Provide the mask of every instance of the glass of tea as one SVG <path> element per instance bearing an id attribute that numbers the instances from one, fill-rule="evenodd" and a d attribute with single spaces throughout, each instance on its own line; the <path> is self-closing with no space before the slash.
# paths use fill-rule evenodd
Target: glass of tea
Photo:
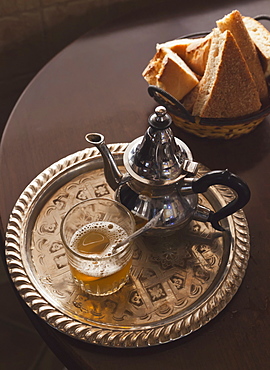
<path id="1" fill-rule="evenodd" d="M 114 248 L 116 244 L 124 240 L 135 231 L 135 222 L 133 216 L 129 210 L 121 204 L 113 200 L 105 198 L 93 198 L 76 204 L 63 218 L 60 229 L 62 240 L 64 244 L 69 264 L 75 283 L 81 287 L 85 292 L 97 296 L 104 296 L 117 291 L 127 282 L 132 261 L 133 249 L 132 241 L 118 248 Z"/>

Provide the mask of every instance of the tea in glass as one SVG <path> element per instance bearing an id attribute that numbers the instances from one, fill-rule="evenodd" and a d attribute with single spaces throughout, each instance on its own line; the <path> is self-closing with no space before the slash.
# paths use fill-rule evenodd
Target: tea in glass
<path id="1" fill-rule="evenodd" d="M 73 207 L 64 218 L 61 225 L 61 235 L 66 248 L 68 260 L 73 277 L 76 283 L 85 291 L 91 294 L 100 296 L 110 294 L 117 291 L 124 285 L 128 278 L 132 260 L 133 249 L 132 242 L 115 249 L 115 245 L 125 239 L 135 231 L 135 222 L 131 212 L 118 202 L 104 198 L 95 198 L 80 203 Z"/>

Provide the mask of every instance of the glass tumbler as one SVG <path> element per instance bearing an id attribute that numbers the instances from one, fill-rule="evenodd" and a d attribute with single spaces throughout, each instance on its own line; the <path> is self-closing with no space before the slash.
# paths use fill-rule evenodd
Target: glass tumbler
<path id="1" fill-rule="evenodd" d="M 103 296 L 111 294 L 119 290 L 127 282 L 132 261 L 133 249 L 133 242 L 127 243 L 118 248 L 114 248 L 115 245 L 123 240 L 135 231 L 135 222 L 133 216 L 129 210 L 121 204 L 113 200 L 104 198 L 93 198 L 79 203 L 72 207 L 62 220 L 60 231 L 62 240 L 64 244 L 70 269 L 76 284 L 80 286 L 85 292 L 97 296 Z"/>

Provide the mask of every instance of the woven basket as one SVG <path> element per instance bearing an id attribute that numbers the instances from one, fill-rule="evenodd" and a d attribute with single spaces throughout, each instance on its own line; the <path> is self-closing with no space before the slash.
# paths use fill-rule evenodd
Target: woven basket
<path id="1" fill-rule="evenodd" d="M 192 116 L 179 101 L 159 87 L 150 85 L 148 89 L 149 94 L 160 104 L 165 106 L 170 113 L 172 117 L 174 124 L 188 132 L 200 137 L 217 139 L 218 138 L 230 139 L 239 137 L 252 131 L 263 121 L 266 116 L 270 114 L 270 103 L 262 107 L 259 111 L 249 115 L 231 119 L 211 118 L 204 118 Z M 186 35 L 181 38 L 193 38 L 205 36 L 208 32 L 202 32 L 196 34 Z M 257 20 L 270 20 L 270 16 L 266 15 L 261 15 L 253 18 Z"/>

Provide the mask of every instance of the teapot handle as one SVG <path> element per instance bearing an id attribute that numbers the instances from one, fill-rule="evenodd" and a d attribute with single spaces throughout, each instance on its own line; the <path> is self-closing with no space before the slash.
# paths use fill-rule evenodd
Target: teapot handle
<path id="1" fill-rule="evenodd" d="M 247 184 L 237 176 L 227 170 L 219 170 L 215 171 L 211 171 L 199 178 L 194 180 L 192 183 L 192 189 L 194 193 L 202 193 L 206 191 L 211 185 L 224 185 L 229 187 L 237 193 L 237 197 L 225 206 L 216 212 L 210 211 L 209 216 L 207 221 L 209 221 L 215 229 L 222 231 L 223 229 L 219 223 L 220 220 L 234 213 L 247 204 L 250 198 L 250 190 Z"/>

